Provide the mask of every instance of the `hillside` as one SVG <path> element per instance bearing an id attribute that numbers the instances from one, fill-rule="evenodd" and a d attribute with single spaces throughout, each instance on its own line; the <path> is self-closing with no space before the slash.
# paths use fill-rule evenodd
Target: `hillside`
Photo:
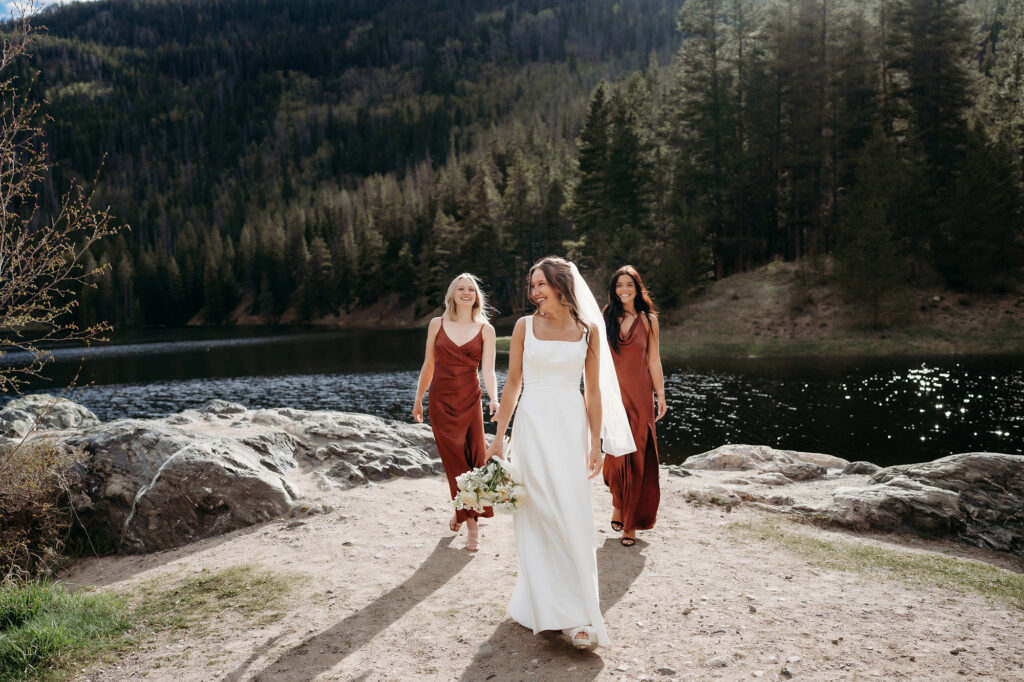
<path id="1" fill-rule="evenodd" d="M 1024 80 L 1014 47 L 1024 41 L 1024 4 L 978 0 L 952 2 L 821 0 L 634 0 L 446 1 L 105 0 L 50 8 L 37 18 L 44 27 L 31 60 L 18 63 L 20 85 L 45 106 L 47 137 L 56 168 L 39 188 L 44 221 L 70 178 L 99 178 L 97 200 L 133 228 L 91 250 L 84 265 L 109 264 L 97 290 L 82 289 L 78 323 L 109 319 L 119 326 L 305 322 L 387 307 L 421 317 L 434 309 L 452 275 L 466 270 L 481 274 L 505 315 L 527 309 L 522 274 L 539 256 L 566 253 L 599 279 L 626 261 L 638 264 L 666 307 L 684 306 L 692 289 L 773 263 L 834 257 L 845 264 L 849 289 L 868 303 L 899 287 L 988 292 L 1014 290 L 1024 266 Z"/>
<path id="2" fill-rule="evenodd" d="M 1015 352 L 1024 348 L 1024 295 L 1018 292 L 999 294 L 962 293 L 941 286 L 896 288 L 885 301 L 880 327 L 872 327 L 872 313 L 862 305 L 854 305 L 843 294 L 835 276 L 835 263 L 826 261 L 816 267 L 813 263 L 775 263 L 715 282 L 704 291 L 663 315 L 666 325 L 662 353 L 665 357 L 775 355 L 934 355 Z"/>

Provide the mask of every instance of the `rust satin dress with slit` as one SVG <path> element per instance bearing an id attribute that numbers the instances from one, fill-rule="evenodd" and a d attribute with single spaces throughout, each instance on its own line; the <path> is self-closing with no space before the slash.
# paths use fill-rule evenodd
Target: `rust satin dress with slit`
<path id="1" fill-rule="evenodd" d="M 429 390 L 428 405 L 429 419 L 453 498 L 458 491 L 455 477 L 485 463 L 486 444 L 484 435 L 480 385 L 477 370 L 481 359 L 483 347 L 482 328 L 471 340 L 460 346 L 449 338 L 442 324 L 435 338 L 434 357 L 434 370 Z M 463 524 L 468 518 L 493 517 L 493 511 L 489 506 L 482 515 L 464 508 L 456 511 L 456 521 Z"/>
<path id="2" fill-rule="evenodd" d="M 618 351 L 611 350 L 624 406 L 626 410 L 637 451 L 623 456 L 605 455 L 603 470 L 604 480 L 612 495 L 614 506 L 621 510 L 624 531 L 651 529 L 655 524 L 660 498 L 659 467 L 655 433 L 655 417 L 654 388 L 647 362 L 647 353 L 649 333 L 644 320 L 637 318 L 624 337 L 620 335 Z"/>

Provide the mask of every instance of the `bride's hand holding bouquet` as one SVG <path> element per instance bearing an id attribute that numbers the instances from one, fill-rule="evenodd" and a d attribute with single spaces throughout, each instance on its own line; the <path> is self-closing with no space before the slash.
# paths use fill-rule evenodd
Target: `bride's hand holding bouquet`
<path id="1" fill-rule="evenodd" d="M 499 454 L 508 449 L 508 441 L 503 441 L 496 438 L 487 452 L 489 457 L 487 463 L 457 477 L 456 481 L 459 491 L 456 495 L 454 501 L 456 508 L 481 509 L 486 506 L 492 506 L 496 511 L 507 512 L 515 511 L 525 498 L 526 491 L 518 472 L 507 459 Z M 496 443 L 496 451 L 491 454 Z"/>

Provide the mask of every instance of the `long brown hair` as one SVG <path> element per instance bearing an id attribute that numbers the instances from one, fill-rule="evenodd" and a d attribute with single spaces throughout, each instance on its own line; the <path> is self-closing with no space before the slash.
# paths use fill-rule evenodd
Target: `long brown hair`
<path id="1" fill-rule="evenodd" d="M 559 257 L 550 256 L 537 261 L 529 270 L 527 282 L 527 292 L 531 284 L 533 274 L 538 268 L 543 272 L 548 283 L 560 297 L 567 306 L 572 318 L 583 330 L 589 344 L 590 326 L 582 319 L 578 302 L 575 293 L 574 280 L 570 263 L 564 259 Z M 530 301 L 537 308 L 531 297 Z"/>
<path id="2" fill-rule="evenodd" d="M 609 287 L 608 303 L 602 311 L 605 323 L 608 341 L 613 351 L 618 351 L 620 335 L 620 319 L 624 314 L 624 309 L 621 301 L 616 293 L 616 285 L 620 276 L 627 275 L 632 279 L 637 293 L 633 303 L 638 315 L 643 312 L 650 324 L 650 317 L 655 311 L 651 297 L 636 269 L 631 265 L 623 265 L 612 275 Z"/>

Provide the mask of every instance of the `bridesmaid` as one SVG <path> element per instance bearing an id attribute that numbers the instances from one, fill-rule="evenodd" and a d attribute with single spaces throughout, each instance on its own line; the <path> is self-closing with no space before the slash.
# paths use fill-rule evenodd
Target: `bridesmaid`
<path id="1" fill-rule="evenodd" d="M 619 542 L 626 547 L 636 543 L 636 530 L 646 530 L 654 527 L 660 499 L 659 468 L 654 423 L 666 414 L 664 380 L 659 351 L 659 326 L 652 302 L 639 274 L 632 265 L 624 265 L 613 274 L 609 288 L 609 302 L 603 311 L 608 340 L 621 392 L 637 451 L 621 457 L 605 455 L 604 479 L 612 495 L 614 507 L 611 524 L 613 530 L 624 532 Z M 657 394 L 656 402 L 652 398 L 652 392 Z"/>
<path id="2" fill-rule="evenodd" d="M 484 464 L 486 447 L 481 406 L 481 393 L 477 371 L 482 359 L 483 381 L 490 399 L 490 412 L 492 419 L 499 407 L 495 371 L 495 330 L 487 321 L 485 299 L 476 276 L 464 272 L 451 281 L 445 297 L 443 315 L 430 320 L 424 361 L 420 374 L 415 402 L 412 412 L 416 422 L 423 423 L 422 399 L 429 386 L 429 418 L 453 499 L 458 490 L 455 480 L 458 475 Z M 463 523 L 467 524 L 467 551 L 479 550 L 477 516 L 492 517 L 492 508 L 486 508 L 483 514 L 461 509 L 456 511 L 448 527 L 457 534 Z"/>

